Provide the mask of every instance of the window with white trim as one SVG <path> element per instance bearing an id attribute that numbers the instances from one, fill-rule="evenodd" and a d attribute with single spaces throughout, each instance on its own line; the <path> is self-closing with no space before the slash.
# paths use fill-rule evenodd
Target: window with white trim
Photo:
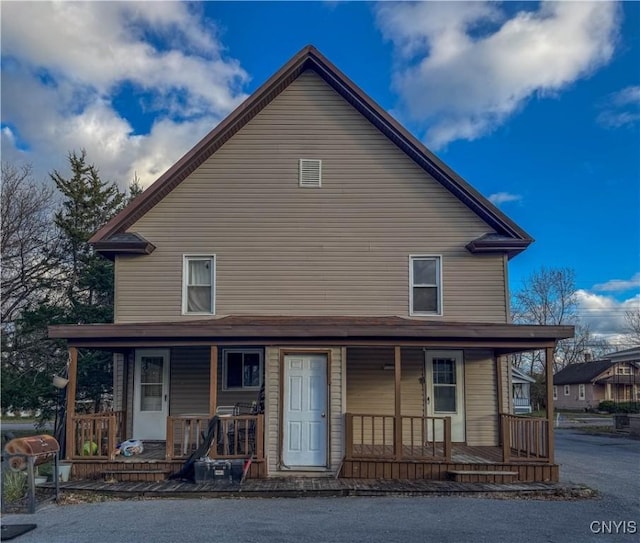
<path id="1" fill-rule="evenodd" d="M 410 256 L 410 265 L 409 269 L 410 281 L 410 315 L 442 315 L 442 299 L 441 258 L 438 256 Z"/>
<path id="2" fill-rule="evenodd" d="M 569 396 L 570 394 L 570 385 L 564 385 L 564 394 L 565 396 Z"/>
<path id="3" fill-rule="evenodd" d="M 616 375 L 632 375 L 632 372 L 631 367 L 622 365 L 617 365 L 616 368 L 616 372 L 615 370 Z"/>
<path id="4" fill-rule="evenodd" d="M 183 314 L 215 314 L 215 256 L 207 256 L 185 255 L 183 265 L 183 297 L 182 308 Z"/>
<path id="5" fill-rule="evenodd" d="M 553 399 L 556 400 L 557 400 L 557 386 L 553 386 Z"/>
<path id="6" fill-rule="evenodd" d="M 248 349 L 241 348 L 237 349 L 224 349 L 222 354 L 223 360 L 223 390 L 234 389 L 260 389 L 262 383 L 263 367 L 263 353 L 262 349 Z"/>
<path id="7" fill-rule="evenodd" d="M 581 400 L 585 400 L 585 385 L 583 384 L 579 384 L 578 387 L 578 399 Z"/>

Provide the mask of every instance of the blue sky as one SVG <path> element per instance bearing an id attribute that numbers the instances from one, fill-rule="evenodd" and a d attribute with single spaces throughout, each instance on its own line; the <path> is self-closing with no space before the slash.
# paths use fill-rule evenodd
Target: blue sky
<path id="1" fill-rule="evenodd" d="M 624 312 L 640 305 L 640 2 L 523 2 L 399 2 L 212 2 L 200 3 L 140 2 L 2 2 L 2 159 L 32 164 L 39 179 L 54 169 L 65 170 L 67 153 L 84 147 L 105 178 L 126 185 L 136 174 L 147 186 L 307 43 L 313 44 L 364 91 L 398 119 L 442 159 L 532 235 L 537 242 L 510 263 L 511 290 L 542 265 L 575 269 L 581 315 L 594 332 L 611 336 L 621 332 Z"/>

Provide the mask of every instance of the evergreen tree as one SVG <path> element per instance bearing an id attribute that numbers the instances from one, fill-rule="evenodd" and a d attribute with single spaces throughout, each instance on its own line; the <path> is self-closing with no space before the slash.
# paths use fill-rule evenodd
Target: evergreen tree
<path id="1" fill-rule="evenodd" d="M 65 292 L 66 310 L 65 321 L 76 324 L 103 323 L 113 322 L 114 284 L 113 263 L 97 254 L 88 242 L 95 232 L 123 208 L 127 201 L 127 196 L 115 183 L 102 181 L 95 166 L 87 163 L 85 150 L 78 155 L 74 151 L 68 156 L 71 175 L 68 179 L 55 170 L 50 176 L 63 197 L 62 208 L 55 216 L 55 223 L 62 235 L 62 259 L 66 279 Z M 97 405 L 103 395 L 112 389 L 112 368 L 111 355 L 106 352 L 82 350 L 78 366 L 78 395 L 80 399 L 92 400 Z"/>
<path id="2" fill-rule="evenodd" d="M 56 170 L 50 175 L 62 197 L 58 212 L 38 215 L 44 221 L 42 230 L 56 233 L 55 244 L 51 245 L 46 262 L 50 265 L 41 278 L 28 289 L 22 290 L 31 294 L 13 315 L 11 321 L 2 323 L 2 408 L 41 409 L 44 421 L 49 417 L 56 402 L 56 392 L 51 383 L 54 374 L 64 374 L 68 356 L 67 348 L 64 341 L 54 341 L 47 338 L 47 326 L 57 324 L 109 323 L 113 321 L 113 263 L 97 254 L 88 243 L 91 236 L 142 190 L 136 178 L 131 186 L 129 197 L 114 184 L 101 181 L 97 168 L 87 162 L 86 152 L 68 154 L 70 176 L 66 177 Z M 112 356 L 108 353 L 82 349 L 79 354 L 77 397 L 97 404 L 104 393 L 112 391 Z M 28 208 L 14 206 L 18 211 L 13 214 L 23 221 L 20 210 Z M 12 285 L 3 277 L 3 287 Z M 6 224 L 23 224 L 16 219 Z M 30 257 L 28 263 L 39 262 Z M 6 194 L 3 190 L 3 211 Z"/>

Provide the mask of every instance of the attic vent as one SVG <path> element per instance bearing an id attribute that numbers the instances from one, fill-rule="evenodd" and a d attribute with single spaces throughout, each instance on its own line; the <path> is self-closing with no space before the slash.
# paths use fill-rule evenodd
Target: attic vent
<path id="1" fill-rule="evenodd" d="M 299 187 L 321 187 L 321 160 L 315 159 L 299 159 Z"/>

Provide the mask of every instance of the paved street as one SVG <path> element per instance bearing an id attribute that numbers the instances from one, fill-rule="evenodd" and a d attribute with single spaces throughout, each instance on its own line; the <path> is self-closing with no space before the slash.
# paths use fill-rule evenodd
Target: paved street
<path id="1" fill-rule="evenodd" d="M 603 494 L 597 499 L 571 501 L 514 499 L 504 500 L 468 497 L 247 499 L 118 501 L 68 506 L 47 506 L 34 515 L 9 515 L 2 519 L 8 523 L 35 522 L 39 528 L 15 540 L 19 543 L 47 542 L 110 543 L 116 541 L 162 543 L 191 542 L 331 542 L 335 541 L 398 542 L 424 541 L 437 542 L 560 542 L 637 541 L 640 522 L 638 503 L 638 477 L 640 458 L 640 442 L 626 439 L 579 435 L 570 430 L 560 430 L 557 436 L 557 459 L 562 465 L 563 480 L 587 484 L 600 490 Z M 614 530 L 636 533 L 593 533 Z"/>

